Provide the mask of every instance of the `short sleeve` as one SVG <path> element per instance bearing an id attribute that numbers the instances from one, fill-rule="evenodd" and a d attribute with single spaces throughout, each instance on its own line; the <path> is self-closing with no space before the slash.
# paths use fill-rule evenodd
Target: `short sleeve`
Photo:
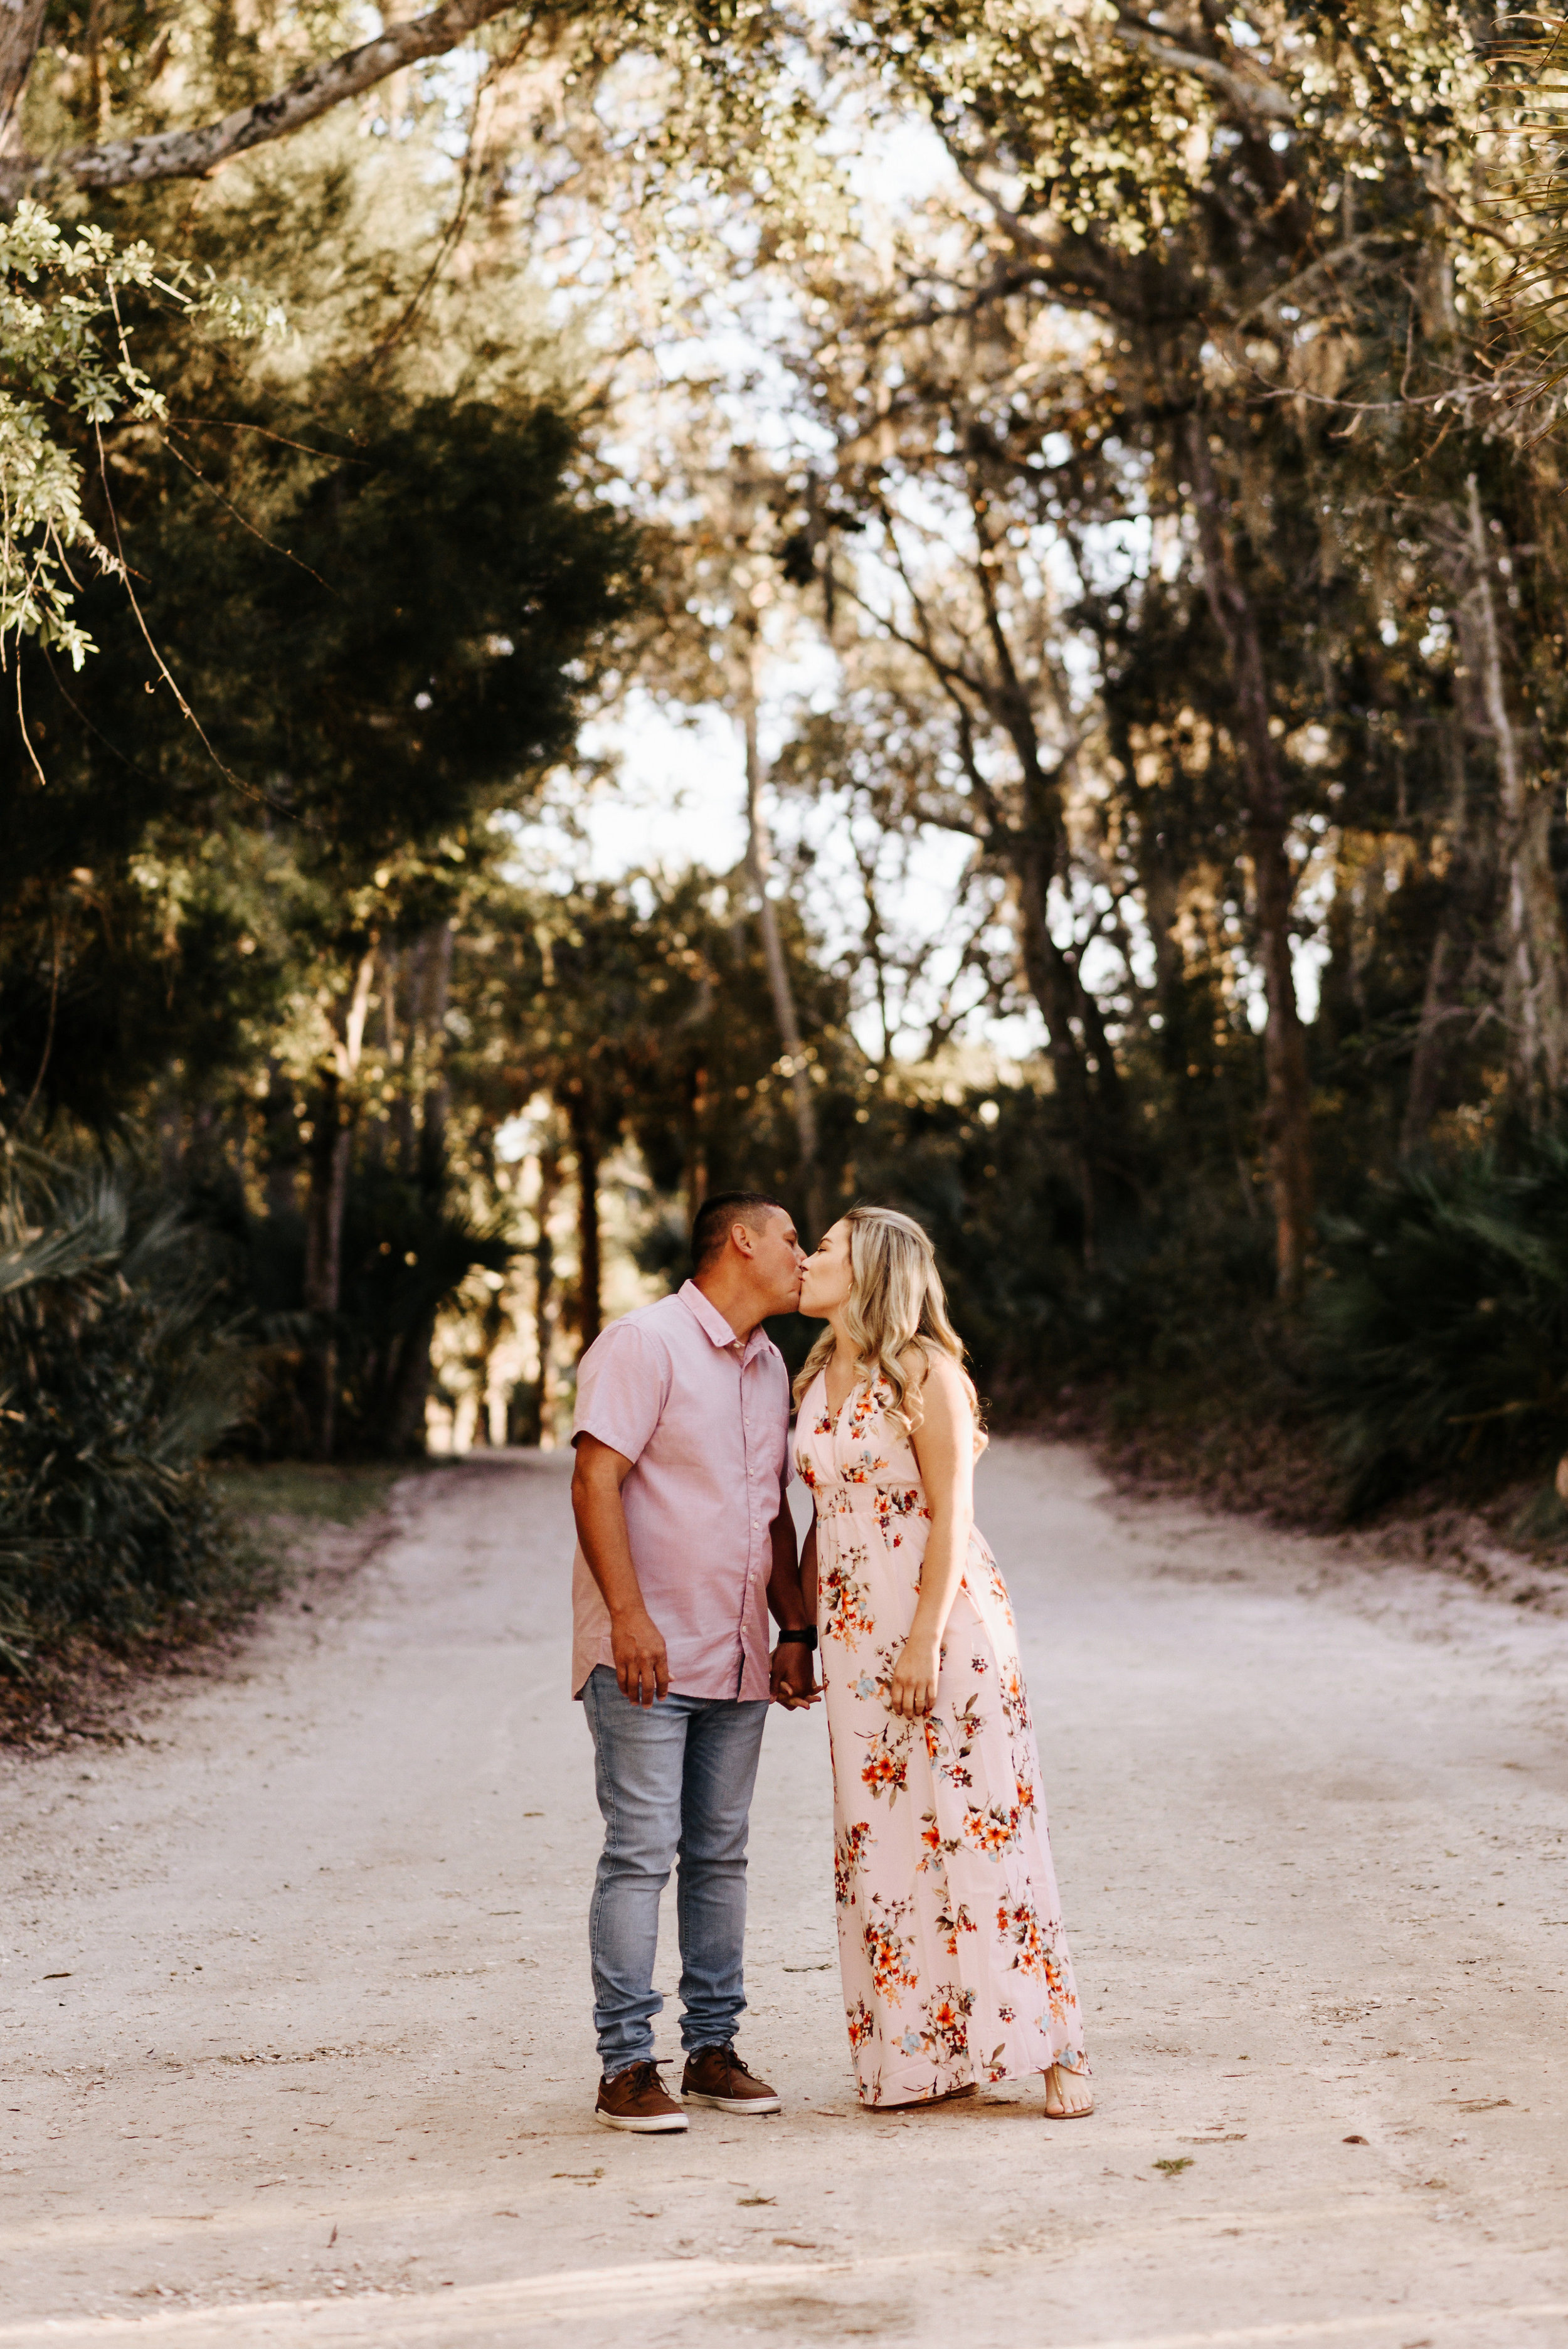
<path id="1" fill-rule="evenodd" d="M 585 1352 L 579 1365 L 572 1441 L 589 1433 L 635 1464 L 657 1427 L 667 1402 L 671 1383 L 669 1361 L 664 1349 L 649 1340 L 634 1319 L 611 1324 Z"/>

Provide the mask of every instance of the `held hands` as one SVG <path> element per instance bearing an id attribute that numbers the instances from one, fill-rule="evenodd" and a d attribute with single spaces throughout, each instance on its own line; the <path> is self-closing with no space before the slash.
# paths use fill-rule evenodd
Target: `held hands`
<path id="1" fill-rule="evenodd" d="M 789 1640 L 775 1647 L 770 1657 L 770 1698 L 787 1710 L 808 1709 L 819 1701 L 821 1692 L 814 1678 L 812 1651 L 801 1642 Z"/>
<path id="2" fill-rule="evenodd" d="M 666 1695 L 671 1682 L 665 1640 L 645 1610 L 611 1618 L 612 1652 L 617 1681 L 623 1693 L 632 1702 L 647 1707 Z"/>
<path id="3" fill-rule="evenodd" d="M 887 1702 L 892 1713 L 913 1721 L 932 1713 L 936 1702 L 940 1667 L 940 1639 L 936 1634 L 925 1632 L 918 1624 L 912 1628 L 892 1677 Z"/>

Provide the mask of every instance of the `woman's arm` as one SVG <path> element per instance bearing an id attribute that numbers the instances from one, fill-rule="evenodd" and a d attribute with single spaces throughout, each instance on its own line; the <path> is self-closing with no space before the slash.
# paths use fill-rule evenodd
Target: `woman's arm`
<path id="1" fill-rule="evenodd" d="M 891 1684 L 891 1710 L 912 1720 L 930 1713 L 936 1702 L 942 1638 L 963 1577 L 973 1521 L 974 1417 L 958 1368 L 945 1354 L 932 1353 L 922 1391 L 923 1419 L 911 1439 L 932 1514 L 915 1614 Z"/>

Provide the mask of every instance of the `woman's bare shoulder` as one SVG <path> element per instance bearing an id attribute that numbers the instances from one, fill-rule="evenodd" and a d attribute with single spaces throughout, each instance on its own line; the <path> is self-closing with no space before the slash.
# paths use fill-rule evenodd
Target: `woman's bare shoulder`
<path id="1" fill-rule="evenodd" d="M 974 1408 L 971 1389 L 960 1365 L 944 1349 L 924 1345 L 925 1367 L 918 1381 L 921 1419 L 925 1429 L 934 1436 L 940 1431 L 944 1441 L 959 1441 L 960 1432 L 974 1425 Z"/>
<path id="2" fill-rule="evenodd" d="M 967 1414 L 970 1409 L 967 1383 L 960 1365 L 944 1349 L 917 1340 L 925 1360 L 920 1383 L 925 1396 L 938 1396 L 957 1401 Z"/>

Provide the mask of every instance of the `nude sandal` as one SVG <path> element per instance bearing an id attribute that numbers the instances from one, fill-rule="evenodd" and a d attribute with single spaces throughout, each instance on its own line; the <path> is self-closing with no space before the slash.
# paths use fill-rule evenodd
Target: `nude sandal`
<path id="1" fill-rule="evenodd" d="M 1091 2095 L 1090 2103 L 1079 2109 L 1053 2112 L 1047 2106 L 1045 2117 L 1054 2121 L 1070 2121 L 1091 2116 L 1096 2107 Z M 1060 2065 L 1053 2065 L 1043 2075 L 1048 2095 L 1053 2074 L 1059 2075 L 1056 2091 L 1058 2096 L 1062 2095 L 1060 2078 L 1078 2079 L 1084 2075 L 1074 2073 L 1064 2073 Z"/>

